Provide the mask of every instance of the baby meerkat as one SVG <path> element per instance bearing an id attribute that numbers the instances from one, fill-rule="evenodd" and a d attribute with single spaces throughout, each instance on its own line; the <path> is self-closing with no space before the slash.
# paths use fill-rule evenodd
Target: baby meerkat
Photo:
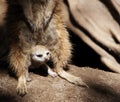
<path id="1" fill-rule="evenodd" d="M 31 60 L 32 64 L 30 68 L 34 68 L 37 67 L 37 68 L 41 66 L 41 65 L 45 65 L 46 66 L 48 70 L 48 74 L 53 77 L 57 76 L 57 73 L 52 71 L 52 70 L 47 64 L 47 63 L 51 58 L 51 53 L 45 46 L 39 45 L 35 45 L 37 46 L 32 47 L 30 55 L 31 56 Z"/>
<path id="2" fill-rule="evenodd" d="M 64 71 L 63 68 L 67 65 L 71 58 L 71 54 L 72 46 L 69 40 L 69 35 L 62 20 L 61 11 L 61 6 L 60 1 L 62 0 L 7 0 L 8 2 L 8 9 L 6 19 L 6 28 L 8 35 L 9 47 L 10 51 L 8 56 L 8 60 L 10 64 L 10 68 L 14 71 L 18 79 L 17 92 L 21 96 L 26 94 L 27 92 L 26 79 L 26 72 L 28 69 L 30 65 L 31 61 L 29 57 L 30 55 L 30 50 L 32 46 L 41 45 L 45 46 L 50 50 L 51 54 L 51 58 L 53 61 L 54 67 L 54 71 L 61 77 L 76 85 L 86 86 L 85 84 L 80 77 L 77 77 Z"/>

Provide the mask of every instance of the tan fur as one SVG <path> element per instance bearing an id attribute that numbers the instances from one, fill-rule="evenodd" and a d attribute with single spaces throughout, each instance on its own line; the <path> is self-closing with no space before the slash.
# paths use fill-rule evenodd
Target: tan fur
<path id="1" fill-rule="evenodd" d="M 27 93 L 26 80 L 26 73 L 30 64 L 30 51 L 33 46 L 40 45 L 46 46 L 51 52 L 52 54 L 52 59 L 54 63 L 54 69 L 59 76 L 67 80 L 72 83 L 79 85 L 85 85 L 80 78 L 74 76 L 64 71 L 63 69 L 68 63 L 71 58 L 71 53 L 72 47 L 69 38 L 68 32 L 66 30 L 61 17 L 61 13 L 60 4 L 58 0 L 16 0 L 16 2 L 15 2 L 8 0 L 8 4 L 9 6 L 8 8 L 6 28 L 7 28 L 7 32 L 9 32 L 9 45 L 10 51 L 8 59 L 10 64 L 10 66 L 14 71 L 15 72 L 18 79 L 17 91 L 19 95 L 23 95 Z"/>

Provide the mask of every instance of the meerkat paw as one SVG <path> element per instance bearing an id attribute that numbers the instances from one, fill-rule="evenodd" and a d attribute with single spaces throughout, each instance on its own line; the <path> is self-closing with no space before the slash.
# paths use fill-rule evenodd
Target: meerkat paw
<path id="1" fill-rule="evenodd" d="M 52 72 L 48 74 L 53 77 L 55 77 L 59 75 L 55 72 Z"/>
<path id="2" fill-rule="evenodd" d="M 54 73 L 50 68 L 48 70 L 48 74 L 53 77 L 56 77 L 58 75 L 55 71 Z"/>
<path id="3" fill-rule="evenodd" d="M 21 96 L 25 96 L 23 95 L 27 94 L 27 89 L 26 84 L 18 84 L 17 89 L 17 94 Z"/>
<path id="4" fill-rule="evenodd" d="M 25 96 L 23 95 L 27 94 L 27 89 L 26 82 L 26 78 L 24 76 L 20 76 L 22 77 L 19 77 L 18 81 L 17 90 L 17 94 L 21 96 Z"/>
<path id="5" fill-rule="evenodd" d="M 28 82 L 30 82 L 32 80 L 29 76 L 26 80 Z"/>

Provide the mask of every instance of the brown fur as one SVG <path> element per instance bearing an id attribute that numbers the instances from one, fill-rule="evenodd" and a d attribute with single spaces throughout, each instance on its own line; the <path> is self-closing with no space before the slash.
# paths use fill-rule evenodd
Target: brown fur
<path id="1" fill-rule="evenodd" d="M 58 75 L 72 83 L 79 85 L 85 85 L 80 78 L 74 76 L 64 71 L 63 69 L 67 64 L 71 58 L 71 51 L 72 47 L 70 42 L 69 41 L 69 36 L 62 21 L 61 15 L 60 4 L 57 0 L 12 0 L 8 0 L 8 9 L 7 16 L 6 20 L 7 20 L 6 26 L 8 34 L 9 42 L 9 47 L 10 51 L 8 59 L 10 66 L 16 74 L 18 78 L 18 80 L 17 91 L 19 95 L 23 95 L 27 93 L 26 80 L 26 70 L 27 72 L 29 65 L 30 67 L 30 50 L 33 46 L 40 45 L 46 46 L 51 52 L 52 54 L 52 59 L 54 63 L 54 69 Z"/>
<path id="2" fill-rule="evenodd" d="M 7 5 L 5 0 L 0 0 L 0 26 L 2 26 L 5 22 L 4 17 L 5 19 L 7 9 Z"/>
<path id="3" fill-rule="evenodd" d="M 7 7 L 7 5 L 6 0 L 0 0 L 0 61 L 3 60 L 1 61 L 5 60 L 6 56 L 5 55 L 7 54 L 8 50 L 8 35 L 3 33 L 5 32 L 5 19 L 8 5 Z"/>

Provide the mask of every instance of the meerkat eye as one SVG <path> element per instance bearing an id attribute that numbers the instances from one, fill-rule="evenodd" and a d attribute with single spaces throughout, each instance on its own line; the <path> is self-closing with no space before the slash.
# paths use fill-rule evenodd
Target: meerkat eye
<path id="1" fill-rule="evenodd" d="M 44 55 L 40 54 L 35 56 L 39 57 L 42 57 Z"/>
<path id="2" fill-rule="evenodd" d="M 49 55 L 51 53 L 48 52 L 45 54 Z"/>

